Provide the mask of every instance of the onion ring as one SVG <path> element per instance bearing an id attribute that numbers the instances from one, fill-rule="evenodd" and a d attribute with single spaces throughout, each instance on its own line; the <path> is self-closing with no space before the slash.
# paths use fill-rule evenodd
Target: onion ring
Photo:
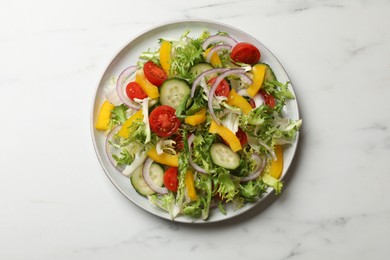
<path id="1" fill-rule="evenodd" d="M 220 51 L 221 50 L 231 50 L 232 48 L 232 46 L 223 44 L 221 45 L 217 45 L 211 48 L 206 58 L 206 60 L 209 64 L 212 57 L 212 55 L 216 52 Z"/>
<path id="2" fill-rule="evenodd" d="M 122 172 L 124 168 L 125 167 L 118 166 L 115 160 L 112 155 L 112 153 L 110 150 L 110 140 L 111 142 L 113 138 L 118 132 L 122 126 L 120 125 L 118 126 L 117 126 L 110 131 L 107 136 L 105 142 L 106 153 L 108 158 L 110 162 L 118 171 Z"/>
<path id="3" fill-rule="evenodd" d="M 225 35 L 214 35 L 209 37 L 203 42 L 202 47 L 205 51 L 209 45 L 213 43 L 217 43 L 221 42 L 222 43 L 233 47 L 233 46 L 237 44 L 237 41 L 233 38 L 229 36 Z"/>
<path id="4" fill-rule="evenodd" d="M 256 160 L 256 167 L 253 172 L 249 175 L 245 177 L 240 178 L 240 182 L 247 182 L 254 179 L 258 177 L 264 169 L 266 165 L 266 160 L 261 158 L 260 157 L 259 155 L 254 153 L 253 155 L 252 153 L 252 158 L 255 162 Z"/>
<path id="5" fill-rule="evenodd" d="M 191 96 L 189 97 L 193 98 L 195 94 L 196 87 L 200 84 L 201 80 L 207 76 L 208 76 L 215 73 L 221 73 L 228 70 L 229 69 L 223 68 L 214 68 L 216 69 L 211 69 L 203 72 L 195 79 L 192 85 L 191 92 Z"/>
<path id="6" fill-rule="evenodd" d="M 219 125 L 220 125 L 219 119 L 216 116 L 212 107 L 214 94 L 218 86 L 222 80 L 226 77 L 230 75 L 236 75 L 240 77 L 242 81 L 248 84 L 252 84 L 252 80 L 246 75 L 245 74 L 245 69 L 241 68 L 234 68 L 224 72 L 216 78 L 216 79 L 210 90 L 208 102 L 208 107 L 210 114 L 215 122 Z"/>
<path id="7" fill-rule="evenodd" d="M 150 169 L 151 166 L 154 161 L 152 159 L 148 158 L 145 162 L 143 166 L 142 171 L 143 177 L 146 183 L 149 187 L 152 190 L 157 193 L 162 194 L 166 194 L 168 193 L 168 189 L 164 187 L 161 187 L 155 184 L 151 178 L 149 173 Z"/>

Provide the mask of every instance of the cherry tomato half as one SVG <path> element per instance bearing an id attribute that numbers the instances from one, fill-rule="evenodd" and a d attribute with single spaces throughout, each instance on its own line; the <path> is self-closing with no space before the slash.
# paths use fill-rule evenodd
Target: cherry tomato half
<path id="1" fill-rule="evenodd" d="M 215 95 L 218 96 L 223 96 L 227 97 L 230 91 L 230 87 L 228 83 L 224 78 L 217 87 L 215 91 Z M 215 82 L 216 81 L 216 77 L 212 78 L 208 81 L 208 84 L 212 86 Z"/>
<path id="2" fill-rule="evenodd" d="M 134 100 L 134 98 L 141 99 L 143 99 L 147 97 L 147 95 L 142 88 L 137 82 L 130 82 L 126 87 L 126 93 L 129 98 L 129 99 Z"/>
<path id="3" fill-rule="evenodd" d="M 260 89 L 259 93 L 263 96 L 265 104 L 272 108 L 276 107 L 275 106 L 275 99 L 273 95 L 269 94 L 265 91 L 262 89 Z"/>
<path id="4" fill-rule="evenodd" d="M 166 105 L 156 107 L 150 114 L 149 117 L 149 121 L 151 129 L 154 132 L 159 136 L 162 137 L 166 137 L 176 133 L 180 125 L 180 120 L 176 117 L 175 113 L 176 113 L 175 109 L 171 107 Z"/>
<path id="5" fill-rule="evenodd" d="M 244 42 L 240 42 L 234 46 L 231 52 L 230 56 L 233 61 L 252 65 L 258 63 L 260 59 L 261 55 L 259 49 L 253 45 L 249 43 Z"/>
<path id="6" fill-rule="evenodd" d="M 240 142 L 241 146 L 245 146 L 247 143 L 247 136 L 245 132 L 239 128 L 236 134 L 236 135 Z"/>
<path id="7" fill-rule="evenodd" d="M 171 191 L 176 192 L 178 188 L 178 168 L 174 167 L 171 167 L 167 169 L 164 174 L 164 184 L 167 189 Z"/>
<path id="8" fill-rule="evenodd" d="M 154 85 L 159 87 L 160 86 L 161 86 L 163 82 L 167 79 L 167 76 L 164 70 L 152 61 L 149 61 L 145 63 L 143 68 L 144 74 L 147 80 Z"/>

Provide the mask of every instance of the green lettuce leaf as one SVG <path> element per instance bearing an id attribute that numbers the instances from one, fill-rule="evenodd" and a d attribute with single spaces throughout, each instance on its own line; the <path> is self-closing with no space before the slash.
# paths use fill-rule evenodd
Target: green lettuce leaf
<path id="1" fill-rule="evenodd" d="M 127 113 L 128 108 L 126 105 L 122 104 L 118 106 L 115 106 L 111 113 L 111 118 L 109 124 L 109 129 L 111 129 L 119 125 L 121 125 L 127 120 L 127 116 L 126 111 Z"/>
<path id="2" fill-rule="evenodd" d="M 266 190 L 267 187 L 261 179 L 256 179 L 258 180 L 253 180 L 243 184 L 240 184 L 239 188 L 240 192 L 240 195 L 245 198 L 246 201 L 248 201 L 252 202 L 258 200 Z"/>
<path id="3" fill-rule="evenodd" d="M 275 192 L 275 194 L 280 194 L 282 190 L 283 186 L 283 183 L 279 180 L 275 178 L 268 174 L 264 174 L 262 177 L 262 181 L 268 186 L 274 188 Z"/>

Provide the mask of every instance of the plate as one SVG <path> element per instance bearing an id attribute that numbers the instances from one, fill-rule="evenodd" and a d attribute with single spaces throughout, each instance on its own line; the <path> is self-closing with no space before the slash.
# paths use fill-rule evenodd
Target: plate
<path id="1" fill-rule="evenodd" d="M 189 36 L 194 37 L 198 37 L 204 29 L 208 29 L 211 34 L 215 34 L 219 31 L 226 32 L 239 42 L 249 42 L 257 46 L 260 50 L 262 54 L 261 61 L 270 65 L 279 81 L 284 82 L 291 82 L 286 72 L 275 56 L 260 42 L 246 33 L 231 26 L 212 21 L 200 20 L 182 20 L 167 23 L 150 29 L 139 35 L 128 42 L 113 58 L 103 73 L 97 86 L 93 100 L 91 115 L 91 128 L 93 144 L 99 161 L 105 173 L 118 190 L 127 198 L 136 205 L 148 212 L 156 216 L 166 219 L 170 219 L 169 214 L 150 203 L 148 199 L 138 194 L 131 185 L 128 177 L 124 176 L 113 167 L 106 156 L 104 143 L 105 137 L 102 131 L 97 131 L 94 127 L 96 118 L 100 107 L 105 99 L 104 94 L 104 90 L 113 78 L 111 77 L 116 77 L 127 67 L 131 65 L 135 65 L 141 52 L 145 51 L 149 48 L 152 50 L 158 48 L 158 38 L 179 38 L 187 28 L 191 31 Z M 188 223 L 204 223 L 217 222 L 229 219 L 242 214 L 247 211 L 262 204 L 274 191 L 270 188 L 267 192 L 260 200 L 255 203 L 248 204 L 244 207 L 234 211 L 228 208 L 226 215 L 222 214 L 218 208 L 212 210 L 209 219 L 205 221 L 201 219 L 195 220 L 185 216 L 179 216 L 173 221 Z M 286 148 L 284 152 L 284 169 L 281 178 L 284 179 L 293 160 L 298 142 L 299 132 L 294 143 Z M 284 111 L 286 117 L 293 119 L 299 119 L 298 105 L 296 99 L 287 101 Z M 295 95 L 292 85 L 290 85 L 292 93 Z"/>

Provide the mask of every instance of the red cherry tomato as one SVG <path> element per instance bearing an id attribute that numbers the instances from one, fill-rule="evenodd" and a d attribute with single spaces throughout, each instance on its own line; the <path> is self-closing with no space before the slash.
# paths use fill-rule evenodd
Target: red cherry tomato
<path id="1" fill-rule="evenodd" d="M 163 69 L 153 62 L 151 61 L 149 61 L 145 63 L 143 68 L 144 74 L 147 80 L 154 85 L 159 87 L 160 86 L 161 86 L 163 82 L 167 79 L 167 76 Z"/>
<path id="2" fill-rule="evenodd" d="M 215 95 L 218 96 L 223 96 L 227 97 L 230 91 L 230 87 L 228 83 L 224 78 L 217 87 L 215 91 Z M 212 78 L 208 81 L 208 84 L 212 86 L 215 82 L 216 81 L 216 77 Z"/>
<path id="3" fill-rule="evenodd" d="M 174 167 L 171 167 L 167 169 L 164 174 L 164 184 L 167 189 L 171 191 L 176 192 L 178 188 L 178 168 Z"/>
<path id="4" fill-rule="evenodd" d="M 126 93 L 129 98 L 129 99 L 134 100 L 134 98 L 141 99 L 143 99 L 147 97 L 147 95 L 142 88 L 137 82 L 130 82 L 126 87 Z"/>
<path id="5" fill-rule="evenodd" d="M 252 65 L 258 63 L 260 59 L 261 55 L 259 49 L 250 43 L 242 42 L 235 45 L 232 50 L 230 56 L 233 61 Z"/>
<path id="6" fill-rule="evenodd" d="M 259 93 L 263 96 L 265 104 L 272 108 L 276 107 L 275 106 L 275 99 L 272 95 L 267 93 L 267 92 L 262 89 L 260 89 Z"/>
<path id="7" fill-rule="evenodd" d="M 241 146 L 245 146 L 247 143 L 247 137 L 246 133 L 239 128 L 236 134 L 236 135 L 239 140 L 241 144 Z"/>
<path id="8" fill-rule="evenodd" d="M 154 109 L 150 114 L 149 117 L 149 121 L 151 129 L 154 132 L 159 136 L 162 137 L 166 137 L 176 133 L 180 125 L 180 120 L 176 117 L 175 113 L 176 113 L 175 109 L 169 106 L 163 105 L 164 106 L 159 106 Z"/>

